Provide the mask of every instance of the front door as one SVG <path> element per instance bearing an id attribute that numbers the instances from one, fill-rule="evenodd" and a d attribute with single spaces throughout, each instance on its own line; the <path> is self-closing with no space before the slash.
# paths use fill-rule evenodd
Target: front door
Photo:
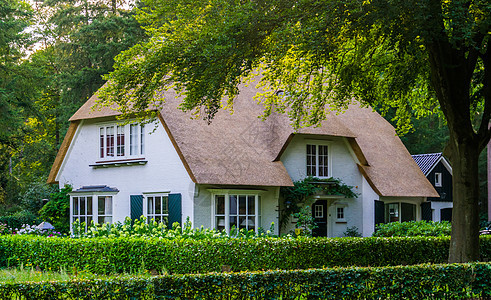
<path id="1" fill-rule="evenodd" d="M 317 200 L 312 206 L 312 215 L 317 226 L 317 228 L 313 229 L 312 234 L 312 236 L 317 237 L 326 237 L 327 235 L 327 201 L 325 200 Z"/>

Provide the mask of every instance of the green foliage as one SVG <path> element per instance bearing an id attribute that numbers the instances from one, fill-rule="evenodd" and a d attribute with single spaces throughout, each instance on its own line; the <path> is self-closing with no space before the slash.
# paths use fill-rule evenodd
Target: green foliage
<path id="1" fill-rule="evenodd" d="M 362 237 L 362 234 L 359 232 L 357 227 L 355 226 L 351 226 L 353 227 L 348 227 L 346 231 L 342 234 L 346 237 Z"/>
<path id="2" fill-rule="evenodd" d="M 40 218 L 52 224 L 55 228 L 57 230 L 63 233 L 68 233 L 70 229 L 70 222 L 69 218 L 70 214 L 69 210 L 70 206 L 70 198 L 68 193 L 72 191 L 72 186 L 67 185 L 57 192 L 50 194 L 49 201 L 42 208 L 39 212 Z"/>
<path id="3" fill-rule="evenodd" d="M 24 208 L 32 212 L 37 214 L 40 209 L 42 208 L 43 204 L 43 199 L 49 199 L 50 194 L 58 190 L 55 186 L 51 186 L 47 184 L 45 178 L 43 178 L 40 180 L 32 182 L 28 185 L 26 190 L 23 194 L 21 198 L 21 203 Z"/>
<path id="4" fill-rule="evenodd" d="M 143 262 L 147 270 L 165 270 L 172 274 L 219 272 L 224 265 L 231 266 L 232 271 L 253 271 L 271 269 L 289 270 L 341 266 L 381 266 L 428 263 L 443 263 L 447 261 L 450 237 L 372 238 L 310 238 L 300 237 L 296 239 L 288 238 L 205 238 L 201 239 L 187 238 L 164 238 L 132 237 L 114 238 L 106 237 L 87 239 L 77 239 L 53 237 L 49 238 L 32 236 L 0 236 L 0 267 L 12 267 L 29 264 L 39 267 L 44 270 L 77 269 L 99 274 L 131 272 L 140 268 Z M 482 236 L 480 249 L 482 260 L 491 258 L 491 237 Z"/>
<path id="5" fill-rule="evenodd" d="M 484 299 L 491 296 L 491 289 L 488 284 L 491 277 L 491 265 L 482 263 L 476 264 L 428 265 L 370 268 L 345 268 L 250 272 L 244 273 L 223 273 L 149 276 L 134 276 L 133 278 L 103 277 L 92 279 L 79 279 L 64 281 L 5 283 L 0 284 L 0 296 L 4 299 L 16 299 L 22 297 L 30 299 L 200 299 L 342 299 Z"/>
<path id="6" fill-rule="evenodd" d="M 305 208 L 300 209 L 300 211 L 296 213 L 292 214 L 292 217 L 297 218 L 297 221 L 295 225 L 295 228 L 301 229 L 301 231 L 300 235 L 311 236 L 312 236 L 312 230 L 318 227 L 315 222 L 315 220 L 312 216 L 312 211 L 310 207 L 308 206 L 303 207 Z"/>
<path id="7" fill-rule="evenodd" d="M 380 224 L 376 226 L 376 230 L 372 236 L 379 237 L 400 237 L 423 236 L 450 236 L 451 232 L 451 224 L 446 221 L 441 222 L 425 221 L 419 221 L 415 222 L 411 221 L 412 222 L 395 222 L 384 224 Z"/>
<path id="8" fill-rule="evenodd" d="M 280 228 L 283 228 L 288 222 L 291 215 L 300 212 L 300 208 L 305 204 L 309 204 L 309 197 L 316 194 L 329 195 L 336 195 L 343 196 L 346 198 L 357 198 L 358 196 L 352 189 L 354 188 L 345 184 L 339 179 L 333 178 L 321 179 L 314 177 L 307 177 L 302 180 L 295 181 L 293 187 L 281 187 L 280 192 L 282 201 L 281 206 L 282 207 L 280 219 Z"/>
<path id="9" fill-rule="evenodd" d="M 36 225 L 40 223 L 38 217 L 31 212 L 26 210 L 22 211 L 21 211 L 9 216 L 4 216 L 0 217 L 0 223 L 6 224 L 10 229 L 16 231 L 21 228 L 24 224 L 31 225 Z"/>
<path id="10" fill-rule="evenodd" d="M 246 229 L 236 230 L 234 226 L 230 231 L 230 235 L 223 231 L 203 227 L 193 229 L 188 217 L 182 228 L 177 222 L 173 224 L 172 228 L 168 228 L 164 223 L 158 223 L 153 219 L 147 222 L 147 218 L 143 216 L 138 220 L 131 220 L 128 216 L 123 223 L 118 222 L 114 223 L 107 223 L 97 224 L 92 221 L 85 230 L 85 223 L 80 223 L 77 219 L 72 225 L 72 237 L 77 238 L 88 238 L 107 237 L 111 238 L 120 237 L 146 237 L 172 239 L 214 239 L 234 237 L 235 238 L 260 238 L 272 236 L 273 226 L 270 230 L 265 231 L 260 227 L 257 234 L 252 230 L 247 231 Z"/>

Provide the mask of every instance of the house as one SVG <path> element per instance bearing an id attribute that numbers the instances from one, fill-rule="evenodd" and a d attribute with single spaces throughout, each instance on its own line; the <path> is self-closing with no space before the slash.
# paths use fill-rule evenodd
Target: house
<path id="1" fill-rule="evenodd" d="M 429 154 L 425 154 L 411 155 L 420 168 L 423 173 L 437 191 L 439 195 L 438 197 L 429 197 L 427 202 L 422 204 L 422 219 L 430 221 L 451 221 L 452 215 L 453 200 L 452 191 L 452 169 L 449 163 L 441 153 L 433 153 Z"/>
<path id="2" fill-rule="evenodd" d="M 310 175 L 322 178 L 334 177 L 353 187 L 358 197 L 351 199 L 329 195 L 316 195 L 314 216 L 323 220 L 324 234 L 328 236 L 341 236 L 348 227 L 356 226 L 364 236 L 371 236 L 376 223 L 398 221 L 420 220 L 422 216 L 420 205 L 438 194 L 419 169 L 389 123 L 371 109 L 352 104 L 344 114 L 330 113 L 320 127 L 293 130 L 287 117 L 275 113 L 262 122 L 258 117 L 264 109 L 251 98 L 259 91 L 253 86 L 241 85 L 239 95 L 234 104 L 234 113 L 220 111 L 210 125 L 178 109 L 179 99 L 172 90 L 164 94 L 166 101 L 154 122 L 140 126 L 133 120 L 117 121 L 116 116 L 120 113 L 107 107 L 97 110 L 92 109 L 97 97 L 92 97 L 70 118 L 70 126 L 49 175 L 48 183 L 72 186 L 70 215 L 71 221 L 118 222 L 128 217 L 137 218 L 141 215 L 170 223 L 184 221 L 188 216 L 193 225 L 229 231 L 233 226 L 257 231 L 259 227 L 269 229 L 272 222 L 277 224 L 282 206 L 279 187 L 288 186 Z M 295 224 L 290 223 L 281 233 L 291 230 Z M 275 225 L 275 234 L 281 230 Z"/>

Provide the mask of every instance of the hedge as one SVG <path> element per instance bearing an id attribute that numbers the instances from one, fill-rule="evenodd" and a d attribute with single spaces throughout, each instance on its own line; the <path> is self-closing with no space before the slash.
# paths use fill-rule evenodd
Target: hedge
<path id="1" fill-rule="evenodd" d="M 425 265 L 390 267 L 315 269 L 282 271 L 269 271 L 242 273 L 224 273 L 173 275 L 139 278 L 120 279 L 116 278 L 89 280 L 79 280 L 59 282 L 23 283 L 0 284 L 0 298 L 5 299 L 52 299 L 358 299 L 483 299 L 491 296 L 491 264 L 456 264 L 454 265 Z"/>
<path id="2" fill-rule="evenodd" d="M 310 238 L 288 239 L 283 238 L 194 240 L 190 239 L 182 240 L 153 239 L 147 238 L 110 238 L 76 239 L 51 237 L 21 236 L 0 236 L 0 267 L 25 265 L 30 264 L 45 269 L 58 270 L 62 268 L 68 271 L 73 269 L 84 270 L 99 274 L 131 272 L 142 269 L 179 274 L 215 272 L 221 271 L 224 265 L 230 266 L 232 271 L 252 271 L 274 269 L 288 270 L 342 266 L 372 266 L 411 265 L 425 263 L 446 263 L 449 244 L 449 237 L 376 238 Z M 491 257 L 491 237 L 481 237 L 481 254 L 484 260 Z"/>

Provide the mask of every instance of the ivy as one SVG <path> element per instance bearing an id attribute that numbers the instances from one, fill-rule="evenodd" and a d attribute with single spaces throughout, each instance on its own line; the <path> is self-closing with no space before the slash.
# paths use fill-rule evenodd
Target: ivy
<path id="1" fill-rule="evenodd" d="M 340 179 L 332 178 L 322 179 L 310 176 L 302 180 L 295 181 L 293 187 L 281 187 L 280 193 L 282 201 L 281 205 L 282 209 L 280 219 L 280 228 L 284 228 L 292 214 L 296 214 L 300 212 L 302 204 L 308 204 L 310 197 L 316 194 L 343 196 L 346 198 L 356 198 L 359 196 L 352 190 L 354 186 L 349 186 L 343 183 Z"/>

